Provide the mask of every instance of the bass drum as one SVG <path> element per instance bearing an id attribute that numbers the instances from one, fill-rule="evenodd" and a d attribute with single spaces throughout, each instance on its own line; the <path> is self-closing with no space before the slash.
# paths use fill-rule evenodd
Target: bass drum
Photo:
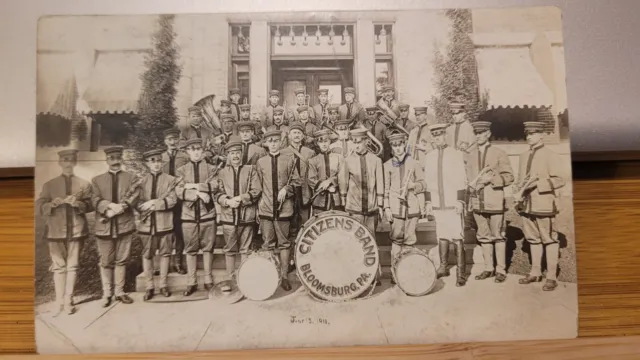
<path id="1" fill-rule="evenodd" d="M 328 211 L 314 216 L 304 224 L 297 237 L 294 250 L 297 274 L 301 282 L 311 297 L 324 302 L 343 302 L 370 295 L 374 287 L 379 267 L 379 250 L 375 240 L 375 236 L 364 226 L 353 219 L 346 213 L 338 211 Z"/>
<path id="2" fill-rule="evenodd" d="M 413 296 L 422 296 L 428 294 L 433 288 L 437 279 L 435 266 L 429 258 L 427 253 L 415 247 L 404 247 L 392 261 L 392 274 L 398 286 L 406 295 Z"/>
<path id="3" fill-rule="evenodd" d="M 280 275 L 277 257 L 272 252 L 266 251 L 257 251 L 252 253 L 242 262 L 237 271 L 237 285 L 242 294 L 248 299 L 258 301 L 266 300 L 273 296 L 280 284 Z"/>

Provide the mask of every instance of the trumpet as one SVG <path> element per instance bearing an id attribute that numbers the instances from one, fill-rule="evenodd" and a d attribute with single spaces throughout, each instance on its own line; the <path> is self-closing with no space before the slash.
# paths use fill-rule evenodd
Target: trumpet
<path id="1" fill-rule="evenodd" d="M 411 179 L 414 173 L 414 169 L 410 169 L 409 173 L 407 175 L 399 196 L 399 198 L 402 202 L 406 202 L 406 198 L 408 193 L 408 186 Z"/>
<path id="2" fill-rule="evenodd" d="M 527 175 L 519 185 L 518 190 L 514 193 L 514 197 L 515 209 L 519 211 L 523 210 L 524 203 L 526 195 L 528 191 L 528 187 L 534 183 L 538 180 L 538 176 L 536 175 L 527 174 Z"/>

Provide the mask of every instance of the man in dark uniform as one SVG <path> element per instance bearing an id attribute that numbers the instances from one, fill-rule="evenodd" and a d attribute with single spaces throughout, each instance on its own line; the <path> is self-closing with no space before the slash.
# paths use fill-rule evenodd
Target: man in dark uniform
<path id="1" fill-rule="evenodd" d="M 269 93 L 269 103 L 265 109 L 263 118 L 264 124 L 262 125 L 266 128 L 274 124 L 273 117 L 275 109 L 279 107 L 280 96 L 280 92 L 277 90 L 271 90 Z"/>
<path id="2" fill-rule="evenodd" d="M 398 106 L 399 114 L 398 118 L 394 121 L 397 123 L 395 124 L 400 126 L 409 132 L 415 127 L 415 123 L 413 120 L 409 119 L 410 105 L 406 104 L 399 104 Z"/>
<path id="3" fill-rule="evenodd" d="M 114 146 L 104 150 L 109 168 L 107 172 L 92 178 L 92 204 L 96 214 L 95 233 L 100 261 L 100 271 L 103 288 L 103 307 L 110 307 L 115 286 L 115 299 L 125 304 L 130 304 L 134 302 L 124 291 L 126 275 L 126 266 L 129 260 L 132 240 L 135 230 L 135 223 L 133 207 L 139 194 L 137 189 L 141 181 L 132 174 L 122 170 L 123 158 L 123 146 Z"/>
<path id="4" fill-rule="evenodd" d="M 391 85 L 386 85 L 381 88 L 382 96 L 378 101 L 376 105 L 389 117 L 394 120 L 399 116 L 398 102 L 395 98 L 395 89 Z"/>
<path id="5" fill-rule="evenodd" d="M 289 119 L 290 121 L 289 125 L 295 121 L 300 121 L 298 109 L 303 106 L 308 106 L 306 102 L 306 96 L 307 96 L 305 88 L 298 88 L 294 90 L 296 97 L 296 104 L 294 104 L 288 109 L 291 114 L 293 114 L 293 118 Z M 316 117 L 313 108 L 308 108 L 308 119 L 314 124 Z"/>
<path id="6" fill-rule="evenodd" d="M 164 140 L 168 150 L 162 153 L 162 161 L 163 163 L 162 172 L 172 176 L 176 176 L 176 170 L 189 162 L 189 158 L 183 151 L 178 149 L 178 144 L 180 132 L 177 128 L 172 128 L 164 132 L 165 138 Z M 171 271 L 184 275 L 186 271 L 182 264 L 182 257 L 184 250 L 184 240 L 182 232 L 181 219 L 181 203 L 179 203 L 171 209 L 173 209 L 173 220 L 174 242 L 174 247 L 175 253 L 173 257 L 173 264 L 170 268 Z"/>
<path id="7" fill-rule="evenodd" d="M 319 127 L 321 123 L 329 121 L 328 120 L 329 115 L 328 110 L 329 104 L 328 93 L 328 89 L 317 89 L 318 95 L 319 103 L 313 106 L 313 110 L 316 117 L 315 122 Z"/>
<path id="8" fill-rule="evenodd" d="M 314 142 L 313 135 L 318 128 L 309 118 L 309 112 L 310 108 L 306 105 L 297 107 L 297 111 L 298 115 L 298 119 L 297 123 L 301 124 L 304 130 L 303 131 L 305 137 L 304 141 L 304 145 L 310 148 L 314 148 Z"/>
<path id="9" fill-rule="evenodd" d="M 352 128 L 357 127 L 365 122 L 366 118 L 366 113 L 363 106 L 359 103 L 355 101 L 355 89 L 351 87 L 346 87 L 344 90 L 345 104 L 340 105 L 339 108 L 340 120 L 348 120 Z"/>
<path id="10" fill-rule="evenodd" d="M 143 271 L 146 281 L 144 300 L 147 301 L 153 298 L 155 290 L 153 275 L 153 259 L 157 250 L 160 257 L 160 294 L 166 297 L 171 295 L 167 286 L 167 280 L 174 233 L 173 207 L 177 204 L 177 198 L 175 190 L 178 178 L 162 172 L 163 163 L 162 158 L 164 150 L 159 149 L 145 152 L 142 157 L 150 172 L 144 176 L 140 190 L 140 194 L 135 205 L 141 217 L 138 227 L 138 234 L 143 245 L 142 259 Z"/>
<path id="11" fill-rule="evenodd" d="M 314 135 L 320 153 L 309 160 L 309 166 L 308 179 L 310 188 L 315 192 L 321 192 L 311 204 L 313 215 L 326 211 L 341 208 L 341 201 L 340 194 L 338 190 L 338 177 L 341 169 L 344 164 L 344 157 L 340 154 L 331 151 L 330 147 L 331 141 L 330 137 L 332 133 L 329 129 L 323 129 L 315 132 Z"/>
<path id="12" fill-rule="evenodd" d="M 433 150 L 432 140 L 428 129 L 429 123 L 427 115 L 427 107 L 415 107 L 414 110 L 416 118 L 416 126 L 410 131 L 408 141 L 408 153 L 415 159 L 419 161 L 424 158 L 427 152 Z"/>
<path id="13" fill-rule="evenodd" d="M 88 236 L 88 230 L 86 214 L 91 208 L 90 200 L 91 190 L 89 182 L 75 175 L 73 170 L 77 164 L 77 150 L 63 150 L 58 153 L 58 163 L 62 170 L 62 174 L 46 182 L 36 203 L 36 210 L 44 219 L 46 223 L 46 238 L 51 258 L 51 265 L 50 270 L 53 275 L 57 308 L 55 316 L 66 310 L 69 315 L 77 312 L 73 302 L 73 294 L 75 286 L 80 255 L 85 240 Z"/>
<path id="14" fill-rule="evenodd" d="M 231 113 L 235 118 L 235 122 L 240 121 L 241 117 L 240 116 L 241 112 L 240 105 L 240 97 L 241 99 L 240 89 L 236 88 L 232 88 L 230 89 L 229 90 L 229 96 Z"/>
<path id="15" fill-rule="evenodd" d="M 197 106 L 189 107 L 189 126 L 183 130 L 180 136 L 180 143 L 179 147 L 182 147 L 186 141 L 190 139 L 197 138 L 205 140 L 210 139 L 214 134 L 212 129 L 203 125 L 204 120 L 204 116 L 202 112 L 202 108 Z"/>
<path id="16" fill-rule="evenodd" d="M 266 150 L 261 146 L 253 143 L 253 139 L 255 126 L 254 122 L 248 121 L 242 121 L 236 125 L 237 127 L 242 147 L 242 165 L 255 165 L 258 159 L 266 155 Z"/>

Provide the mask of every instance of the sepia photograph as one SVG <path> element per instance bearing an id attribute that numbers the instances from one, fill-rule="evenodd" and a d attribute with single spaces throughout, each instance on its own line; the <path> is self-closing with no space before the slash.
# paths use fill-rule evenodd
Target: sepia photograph
<path id="1" fill-rule="evenodd" d="M 126 15 L 61 15 L 41 17 L 38 24 L 35 195 L 35 323 L 37 352 L 43 354 L 156 352 L 445 343 L 576 338 L 578 307 L 571 161 L 561 12 L 556 6 L 482 9 Z"/>

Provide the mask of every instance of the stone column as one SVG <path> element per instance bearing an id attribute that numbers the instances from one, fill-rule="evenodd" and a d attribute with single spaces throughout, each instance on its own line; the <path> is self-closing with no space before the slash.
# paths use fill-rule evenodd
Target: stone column
<path id="1" fill-rule="evenodd" d="M 356 44 L 355 53 L 355 67 L 354 71 L 356 83 L 355 82 L 358 101 L 365 106 L 371 106 L 375 104 L 376 95 L 375 78 L 375 51 L 374 26 L 372 20 L 363 19 L 357 21 L 355 35 Z"/>
<path id="2" fill-rule="evenodd" d="M 269 51 L 270 35 L 269 27 L 267 21 L 262 20 L 258 21 L 252 21 L 250 31 L 250 60 L 249 64 L 250 68 L 250 102 L 252 106 L 252 112 L 262 111 L 266 105 L 268 100 L 269 82 L 270 55 Z"/>

